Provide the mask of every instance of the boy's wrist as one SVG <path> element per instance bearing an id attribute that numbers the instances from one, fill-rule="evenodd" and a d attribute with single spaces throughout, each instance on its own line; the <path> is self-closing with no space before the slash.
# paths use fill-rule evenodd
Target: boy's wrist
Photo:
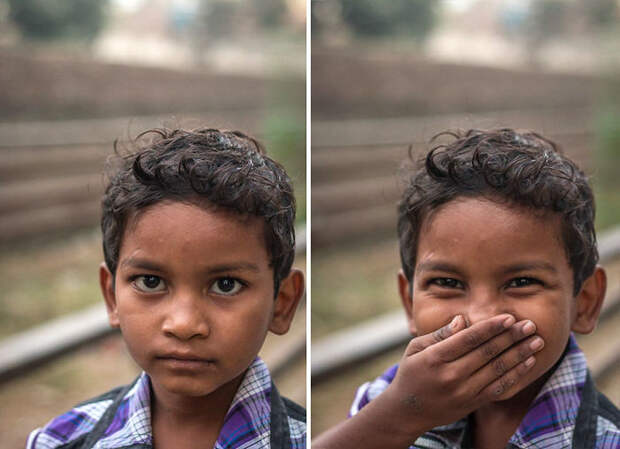
<path id="1" fill-rule="evenodd" d="M 373 414 L 373 420 L 381 426 L 381 430 L 387 439 L 394 442 L 394 446 L 388 447 L 407 447 L 412 444 L 420 436 L 434 427 L 434 425 L 427 421 L 424 413 L 418 409 L 416 404 L 406 401 L 392 383 L 385 391 L 367 405 L 366 408 L 374 407 Z"/>
<path id="2" fill-rule="evenodd" d="M 398 393 L 388 388 L 384 392 L 364 406 L 356 415 L 332 428 L 312 441 L 313 448 L 320 449 L 402 449 L 410 446 L 421 435 L 427 430 L 421 422 L 408 416 L 402 408 L 402 400 L 398 398 Z"/>

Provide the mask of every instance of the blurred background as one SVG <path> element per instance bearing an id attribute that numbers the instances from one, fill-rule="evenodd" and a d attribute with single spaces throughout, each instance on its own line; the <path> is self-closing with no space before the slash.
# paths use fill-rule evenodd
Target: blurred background
<path id="1" fill-rule="evenodd" d="M 579 338 L 599 387 L 618 405 L 620 401 L 619 327 L 620 271 L 619 235 L 620 215 L 620 4 L 617 0 L 438 0 L 312 0 L 312 290 L 312 430 L 315 435 L 346 416 L 358 385 L 375 378 L 401 358 L 408 336 L 396 288 L 396 273 L 400 267 L 396 235 L 396 202 L 402 189 L 402 165 L 411 144 L 414 156 L 425 150 L 429 138 L 446 128 L 494 128 L 507 126 L 537 130 L 555 141 L 591 175 L 597 201 L 597 226 L 602 259 L 609 272 L 608 296 L 599 326 L 594 335 Z"/>
<path id="2" fill-rule="evenodd" d="M 28 432 L 83 400 L 134 379 L 138 369 L 128 356 L 119 335 L 108 330 L 96 276 L 102 257 L 100 232 L 98 226 L 104 161 L 112 152 L 114 138 L 126 141 L 146 129 L 156 127 L 216 127 L 245 130 L 266 144 L 269 153 L 285 165 L 295 184 L 298 201 L 298 259 L 295 265 L 305 268 L 305 52 L 306 2 L 297 0 L 0 0 L 0 403 L 0 448 L 24 447 Z M 262 353 L 284 394 L 305 404 L 305 305 L 300 306 L 292 331 L 285 337 L 269 339 Z"/>

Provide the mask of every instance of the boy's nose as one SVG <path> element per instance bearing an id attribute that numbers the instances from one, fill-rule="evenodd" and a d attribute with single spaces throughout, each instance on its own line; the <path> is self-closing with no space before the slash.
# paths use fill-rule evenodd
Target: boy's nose
<path id="1" fill-rule="evenodd" d="M 167 309 L 162 326 L 162 331 L 168 336 L 183 340 L 188 340 L 192 338 L 207 338 L 210 332 L 210 327 L 204 314 L 196 300 L 190 295 L 177 295 L 170 303 Z"/>
<path id="2" fill-rule="evenodd" d="M 507 310 L 506 305 L 497 292 L 492 291 L 489 289 L 480 289 L 476 290 L 472 290 L 470 299 L 467 304 L 468 304 L 467 309 L 464 314 L 467 319 L 469 324 L 473 324 L 503 313 L 513 313 L 509 310 Z"/>

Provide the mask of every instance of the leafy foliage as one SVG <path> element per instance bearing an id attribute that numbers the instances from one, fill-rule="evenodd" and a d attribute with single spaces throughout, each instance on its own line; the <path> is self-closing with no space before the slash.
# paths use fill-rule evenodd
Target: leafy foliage
<path id="1" fill-rule="evenodd" d="M 342 7 L 342 18 L 357 35 L 377 37 L 398 34 L 408 34 L 418 39 L 422 40 L 428 35 L 435 23 L 435 7 L 437 2 L 430 0 L 340 0 Z"/>
<path id="2" fill-rule="evenodd" d="M 66 38 L 77 38 L 91 40 L 98 34 L 104 23 L 107 0 L 7 0 L 10 8 L 9 16 L 22 33 L 24 37 L 35 40 L 46 40 Z"/>

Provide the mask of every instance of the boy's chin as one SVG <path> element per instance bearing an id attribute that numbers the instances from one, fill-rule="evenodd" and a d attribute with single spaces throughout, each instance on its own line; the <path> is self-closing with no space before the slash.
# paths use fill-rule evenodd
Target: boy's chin
<path id="1" fill-rule="evenodd" d="M 179 397 L 194 398 L 206 397 L 216 392 L 223 395 L 234 394 L 241 380 L 241 375 L 230 380 L 219 382 L 215 379 L 208 381 L 205 377 L 197 376 L 188 376 L 172 379 L 163 379 L 159 385 L 167 394 L 171 394 Z"/>
<path id="2" fill-rule="evenodd" d="M 192 397 L 197 398 L 207 396 L 219 389 L 222 385 L 212 384 L 206 384 L 202 382 L 167 382 L 161 385 L 167 393 L 179 396 Z"/>
<path id="3" fill-rule="evenodd" d="M 491 402 L 499 402 L 517 399 L 528 402 L 529 403 L 533 401 L 538 394 L 540 390 L 551 374 L 550 372 L 546 372 L 535 378 L 530 377 L 532 373 L 520 379 L 517 384 L 512 387 Z"/>

